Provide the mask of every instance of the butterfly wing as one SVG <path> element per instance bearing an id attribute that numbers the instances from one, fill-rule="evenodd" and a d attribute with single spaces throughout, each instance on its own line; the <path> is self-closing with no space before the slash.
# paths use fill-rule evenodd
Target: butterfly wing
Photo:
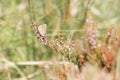
<path id="1" fill-rule="evenodd" d="M 45 36 L 47 26 L 46 28 L 46 24 L 42 24 L 44 25 L 40 25 L 38 28 L 38 32 L 39 30 L 40 35 Z"/>

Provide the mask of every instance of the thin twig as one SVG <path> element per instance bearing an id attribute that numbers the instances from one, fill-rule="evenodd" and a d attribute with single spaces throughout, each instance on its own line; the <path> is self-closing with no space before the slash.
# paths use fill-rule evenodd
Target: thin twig
<path id="1" fill-rule="evenodd" d="M 53 65 L 55 63 L 51 61 L 27 61 L 25 62 L 16 62 L 17 65 L 23 65 L 21 66 L 30 65 L 44 65 L 48 64 L 49 65 Z M 58 62 L 58 64 L 71 64 L 68 62 Z"/>

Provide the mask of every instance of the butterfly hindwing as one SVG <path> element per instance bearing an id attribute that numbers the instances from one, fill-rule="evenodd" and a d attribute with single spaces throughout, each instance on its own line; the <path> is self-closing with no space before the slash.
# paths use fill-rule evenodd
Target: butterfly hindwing
<path id="1" fill-rule="evenodd" d="M 44 25 L 40 25 L 38 28 L 38 30 L 41 36 L 45 36 L 47 26 L 45 25 L 47 24 L 42 24 Z"/>

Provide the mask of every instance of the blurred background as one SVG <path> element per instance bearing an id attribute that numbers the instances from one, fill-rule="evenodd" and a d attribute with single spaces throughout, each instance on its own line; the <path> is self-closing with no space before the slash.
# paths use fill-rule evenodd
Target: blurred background
<path id="1" fill-rule="evenodd" d="M 65 37 L 66 40 L 70 34 L 72 39 L 80 39 L 82 34 L 81 34 L 83 27 L 84 29 L 84 25 L 86 18 L 87 12 L 90 12 L 94 20 L 97 24 L 96 25 L 98 30 L 99 30 L 102 36 L 105 32 L 107 27 L 114 26 L 115 28 L 119 25 L 120 19 L 120 0 L 0 0 L 0 67 L 0 80 L 10 80 L 5 76 L 11 76 L 11 80 L 13 80 L 20 77 L 22 73 L 27 74 L 32 73 L 39 70 L 40 74 L 35 77 L 28 80 L 36 80 L 40 79 L 40 75 L 44 76 L 41 72 L 39 68 L 35 66 L 15 66 L 10 62 L 28 61 L 32 61 L 49 60 L 54 56 L 59 58 L 59 55 L 55 52 L 51 50 L 48 46 L 41 43 L 36 37 L 33 31 L 33 29 L 31 25 L 32 20 L 37 21 L 35 22 L 39 25 L 43 24 L 47 24 L 47 29 L 46 36 L 49 40 L 53 40 L 57 35 L 61 35 Z M 6 68 L 3 70 L 2 66 L 11 66 L 11 67 L 8 73 L 5 73 L 6 69 Z M 48 79 L 42 78 L 41 79 L 42 80 L 46 80 Z"/>

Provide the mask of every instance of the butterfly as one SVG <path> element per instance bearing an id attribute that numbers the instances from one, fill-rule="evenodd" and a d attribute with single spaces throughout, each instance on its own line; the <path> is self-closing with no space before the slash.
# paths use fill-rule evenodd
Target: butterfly
<path id="1" fill-rule="evenodd" d="M 38 32 L 39 30 L 40 35 L 44 37 L 46 33 L 47 24 L 46 26 L 46 24 L 42 24 L 44 25 L 40 25 L 38 28 Z"/>

